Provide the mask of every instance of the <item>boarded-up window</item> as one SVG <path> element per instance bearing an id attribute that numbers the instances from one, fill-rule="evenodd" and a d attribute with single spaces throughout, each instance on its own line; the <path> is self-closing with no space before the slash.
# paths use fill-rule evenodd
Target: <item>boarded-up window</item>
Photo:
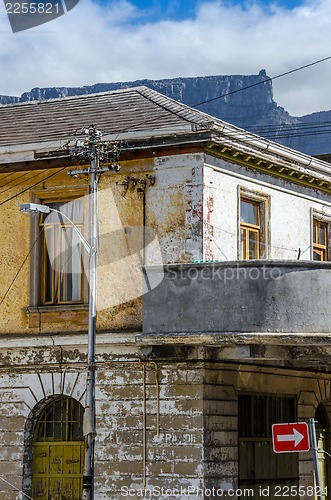
<path id="1" fill-rule="evenodd" d="M 254 490 L 254 498 L 262 498 L 261 489 L 269 488 L 268 499 L 275 499 L 279 497 L 275 495 L 275 487 L 290 486 L 298 485 L 298 457 L 297 453 L 278 454 L 274 453 L 272 446 L 271 432 L 272 424 L 296 421 L 295 398 L 269 395 L 241 394 L 238 400 L 239 453 L 239 482 L 240 488 L 250 488 Z"/>

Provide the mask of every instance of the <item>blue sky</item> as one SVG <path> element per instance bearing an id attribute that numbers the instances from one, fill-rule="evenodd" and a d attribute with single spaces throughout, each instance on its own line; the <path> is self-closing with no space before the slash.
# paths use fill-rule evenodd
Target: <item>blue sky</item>
<path id="1" fill-rule="evenodd" d="M 80 0 L 77 6 L 66 14 L 42 26 L 15 34 L 11 32 L 4 6 L 0 1 L 0 94 L 17 95 L 36 87 L 84 86 L 97 83 L 215 75 L 245 75 L 258 74 L 261 69 L 265 69 L 268 76 L 272 77 L 331 55 L 331 0 L 202 0 Z M 329 85 L 331 78 L 331 60 L 276 80 L 273 84 L 275 101 L 293 115 L 300 116 L 317 111 L 331 109 L 331 96 Z"/>
<path id="2" fill-rule="evenodd" d="M 194 16 L 196 9 L 202 2 L 201 0 L 133 0 L 130 2 L 144 12 L 142 19 L 147 19 L 150 21 L 154 21 L 162 19 L 183 19 Z M 264 6 L 266 8 L 276 4 L 286 9 L 292 9 L 303 4 L 303 0 L 276 0 L 272 1 L 268 0 L 258 0 L 254 3 Z M 229 5 L 246 7 L 253 3 L 245 0 L 226 0 L 222 3 Z M 99 0 L 104 3 L 108 0 Z"/>

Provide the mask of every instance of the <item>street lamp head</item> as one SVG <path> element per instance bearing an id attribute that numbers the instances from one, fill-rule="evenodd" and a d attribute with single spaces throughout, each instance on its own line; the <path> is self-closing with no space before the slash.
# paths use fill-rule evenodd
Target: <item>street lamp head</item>
<path id="1" fill-rule="evenodd" d="M 33 214 L 40 213 L 50 213 L 51 209 L 47 205 L 43 205 L 34 203 L 25 203 L 20 205 L 20 211 L 23 213 L 35 213 Z"/>

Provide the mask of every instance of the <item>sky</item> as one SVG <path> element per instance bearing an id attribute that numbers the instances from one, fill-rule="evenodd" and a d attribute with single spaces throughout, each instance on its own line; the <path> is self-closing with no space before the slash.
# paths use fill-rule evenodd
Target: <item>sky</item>
<path id="1" fill-rule="evenodd" d="M 270 78 L 331 55 L 331 0 L 118 0 L 80 0 L 78 5 L 61 17 L 40 26 L 16 33 L 12 33 L 3 2 L 0 6 L 0 95 L 17 95 L 36 87 L 82 86 L 96 83 L 211 75 L 242 75 L 257 74 L 264 68 Z M 273 84 L 275 101 L 296 117 L 331 108 L 330 82 L 331 78 L 331 59 L 324 62 L 275 80 Z"/>

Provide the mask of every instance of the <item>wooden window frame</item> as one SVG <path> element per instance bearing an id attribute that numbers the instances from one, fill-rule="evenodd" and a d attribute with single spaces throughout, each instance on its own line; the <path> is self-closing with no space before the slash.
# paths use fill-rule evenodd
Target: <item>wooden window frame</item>
<path id="1" fill-rule="evenodd" d="M 314 260 L 314 252 L 318 253 L 323 257 L 321 261 L 331 261 L 331 215 L 328 215 L 322 212 L 319 212 L 313 209 L 311 211 L 311 260 Z M 325 245 L 320 244 L 315 241 L 316 231 L 315 226 L 315 222 L 324 223 L 326 232 L 325 235 Z"/>
<path id="2" fill-rule="evenodd" d="M 241 186 L 238 186 L 238 243 L 237 254 L 238 260 L 257 260 L 268 259 L 270 255 L 270 196 L 264 193 L 257 192 Z M 241 238 L 242 230 L 247 231 L 247 234 L 252 233 L 258 233 L 258 245 L 257 254 L 258 256 L 253 259 L 245 258 L 241 253 Z M 259 224 L 257 225 L 244 222 L 243 224 L 241 221 L 241 201 L 246 201 L 255 205 L 258 206 L 259 220 Z M 246 238 L 246 251 L 249 250 L 249 239 Z"/>
<path id="3" fill-rule="evenodd" d="M 54 253 L 57 255 L 61 255 L 61 247 L 63 240 L 63 230 L 73 230 L 72 226 L 69 222 L 63 221 L 62 222 L 44 223 L 45 215 L 40 213 L 39 224 L 42 231 L 41 235 L 42 245 L 42 249 L 41 253 L 42 257 L 42 262 L 40 278 L 41 280 L 41 304 L 46 306 L 55 305 L 81 304 L 84 303 L 84 264 L 83 249 L 81 244 L 82 253 L 81 258 L 80 300 L 62 300 L 62 291 L 61 291 L 63 282 L 61 278 L 61 271 L 52 267 L 50 280 L 52 288 L 51 295 L 51 300 L 47 300 L 47 291 L 46 291 L 49 275 L 47 269 L 47 248 L 45 231 L 52 231 L 53 235 L 52 239 L 57 245 L 57 250 L 54 246 Z M 80 222 L 76 221 L 72 221 L 76 227 L 82 231 L 83 230 L 84 220 Z M 60 203 L 66 204 L 64 203 L 75 201 L 78 198 L 60 200 Z M 44 201 L 46 205 L 53 203 L 50 201 Z"/>
<path id="4" fill-rule="evenodd" d="M 41 312 L 43 308 L 48 310 L 49 308 L 60 309 L 67 309 L 85 307 L 88 302 L 88 289 L 86 276 L 82 272 L 82 278 L 83 282 L 82 289 L 82 300 L 78 302 L 74 301 L 67 302 L 43 303 L 43 280 L 42 276 L 44 263 L 43 260 L 43 249 L 42 247 L 44 239 L 42 235 L 40 224 L 40 216 L 31 217 L 30 236 L 31 242 L 33 246 L 30 259 L 30 288 L 29 305 L 27 311 L 37 308 Z M 61 188 L 40 190 L 33 193 L 31 198 L 31 202 L 41 204 L 60 202 L 66 203 L 85 196 L 88 194 L 86 188 L 77 187 L 65 189 Z M 88 266 L 88 257 L 83 250 L 83 265 Z M 85 231 L 85 219 L 83 222 L 83 236 Z M 85 205 L 82 210 L 85 212 Z"/>

